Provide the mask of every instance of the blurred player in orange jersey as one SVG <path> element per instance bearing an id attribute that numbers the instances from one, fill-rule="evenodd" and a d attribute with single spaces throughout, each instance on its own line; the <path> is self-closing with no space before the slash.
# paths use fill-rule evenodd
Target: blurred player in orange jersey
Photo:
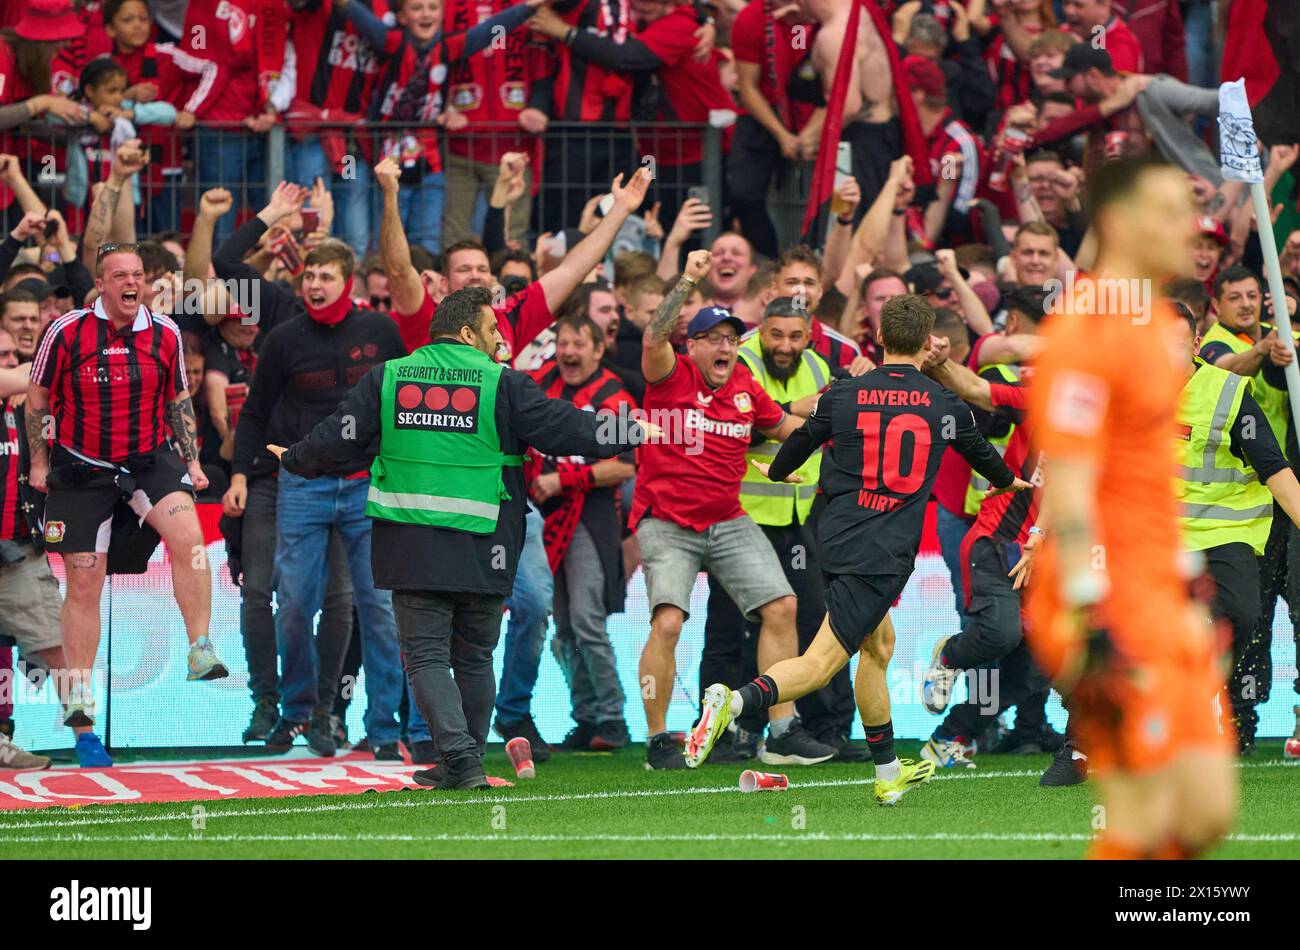
<path id="1" fill-rule="evenodd" d="M 1225 671 L 1207 613 L 1189 597 L 1174 491 L 1174 457 L 1169 448 L 1185 372 L 1178 362 L 1175 315 L 1153 290 L 1186 267 L 1196 224 L 1185 174 L 1149 156 L 1104 164 L 1089 183 L 1093 227 L 1099 241 L 1094 301 L 1076 297 L 1073 309 L 1053 315 L 1043 326 L 1046 345 L 1030 388 L 1030 411 L 1045 473 L 1040 521 L 1048 535 L 1034 568 L 1028 640 L 1040 664 L 1067 698 L 1073 737 L 1088 756 L 1104 813 L 1104 827 L 1089 853 L 1094 858 L 1188 857 L 1202 852 L 1227 832 L 1238 800 L 1229 729 L 1225 731 L 1213 699 L 1224 690 Z M 1130 298 L 1113 307 L 1120 287 L 1128 288 Z"/>

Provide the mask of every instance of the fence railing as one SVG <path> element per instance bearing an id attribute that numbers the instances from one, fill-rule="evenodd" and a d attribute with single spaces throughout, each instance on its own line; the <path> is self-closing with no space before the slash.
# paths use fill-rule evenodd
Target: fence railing
<path id="1" fill-rule="evenodd" d="M 723 129 L 706 123 L 552 123 L 538 136 L 513 125 L 475 124 L 457 132 L 417 123 L 343 124 L 293 119 L 264 133 L 255 133 L 235 123 L 200 126 L 186 132 L 152 125 L 136 129 L 150 153 L 150 167 L 139 176 L 138 229 L 142 235 L 172 229 L 189 232 L 204 189 L 223 186 L 233 193 L 236 210 L 218 225 L 218 237 L 263 206 L 271 189 L 285 179 L 308 185 L 318 176 L 327 181 L 335 202 L 335 234 L 355 244 L 374 245 L 381 203 L 370 168 L 387 154 L 402 163 L 403 217 L 414 242 L 437 244 L 478 230 L 495 175 L 493 168 L 505 150 L 530 154 L 529 193 L 511 213 L 512 237 L 575 227 L 589 198 L 607 191 L 612 178 L 620 172 L 626 177 L 640 165 L 651 164 L 656 177 L 645 208 L 660 202 L 665 229 L 693 188 L 704 188 L 714 211 L 712 233 L 723 229 L 724 187 Z M 0 134 L 0 152 L 13 154 L 38 198 L 65 213 L 75 233 L 89 208 L 92 185 L 106 177 L 112 160 L 109 136 L 36 124 Z M 9 189 L 0 187 L 7 228 L 20 213 Z"/>

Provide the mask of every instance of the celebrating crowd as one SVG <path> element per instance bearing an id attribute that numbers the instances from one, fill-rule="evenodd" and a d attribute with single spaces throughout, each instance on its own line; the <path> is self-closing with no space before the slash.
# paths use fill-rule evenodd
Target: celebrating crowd
<path id="1" fill-rule="evenodd" d="M 1280 593 L 1300 624 L 1291 490 L 1272 481 L 1297 454 L 1283 377 L 1293 352 L 1272 328 L 1258 227 L 1243 185 L 1222 178 L 1213 139 L 1219 102 L 1206 0 L 905 0 L 695 0 L 31 0 L 0 15 L 0 200 L 9 233 L 0 249 L 0 387 L 7 429 L 0 494 L 0 619 L 1 671 L 53 672 L 81 765 L 109 766 L 91 683 L 105 574 L 142 569 L 159 542 L 167 546 L 193 681 L 230 675 L 209 641 L 212 585 L 195 501 L 220 502 L 231 579 L 238 585 L 251 711 L 242 741 L 285 752 L 300 737 L 322 757 L 346 745 L 347 683 L 365 670 L 365 744 L 378 759 L 444 764 L 465 783 L 488 735 L 527 739 L 538 762 L 551 754 L 530 713 L 546 637 L 571 691 L 573 729 L 554 746 L 567 752 L 627 746 L 629 694 L 644 704 L 647 768 L 672 769 L 709 761 L 894 763 L 892 727 L 865 720 L 867 744 L 850 742 L 857 705 L 847 666 L 828 664 L 794 703 L 746 694 L 725 741 L 700 755 L 667 731 L 678 643 L 699 572 L 709 577 L 703 658 L 686 681 L 740 685 L 811 649 L 835 600 L 900 596 L 919 541 L 908 526 L 891 546 L 898 587 L 855 593 L 822 577 L 854 573 L 817 535 L 838 463 L 815 445 L 779 481 L 768 477 L 783 441 L 816 428 L 821 395 L 905 356 L 974 412 L 926 477 L 898 468 L 901 435 L 872 434 L 888 466 L 859 503 L 887 515 L 925 482 L 962 632 L 939 639 L 917 699 L 942 719 L 921 754 L 933 767 L 974 767 L 978 752 L 1055 752 L 1044 784 L 1081 782 L 1086 752 L 1046 722 L 1049 682 L 1023 641 L 1019 599 L 1037 543 L 1037 455 L 1026 434 L 1019 391 L 1042 347 L 1038 331 L 1098 260 L 1098 237 L 1085 210 L 1106 164 L 1153 153 L 1176 168 L 1194 197 L 1198 236 L 1158 292 L 1176 302 L 1200 361 L 1253 381 L 1234 406 L 1263 420 L 1278 446 L 1234 456 L 1279 498 L 1258 500 L 1248 539 L 1206 528 L 1206 549 L 1249 544 L 1228 559 L 1248 584 L 1215 600 L 1232 636 L 1231 712 L 1241 753 L 1253 752 L 1258 706 L 1269 699 L 1273 605 Z M 450 428 L 480 418 L 464 387 L 379 387 L 374 368 L 430 347 L 431 334 L 471 344 L 512 370 L 498 394 L 527 425 L 496 497 L 467 499 L 455 529 L 490 534 L 503 553 L 472 545 L 436 560 L 402 556 L 410 489 L 389 490 L 356 436 L 321 433 L 341 407 L 384 399 Z M 445 650 L 413 649 L 399 627 L 434 573 L 451 589 L 503 600 L 506 611 L 502 676 L 492 680 L 501 606 L 459 621 Z M 796 240 L 770 198 L 828 149 L 839 157 L 829 208 Z M 640 568 L 652 612 L 636 684 L 621 681 L 607 625 Z M 620 423 L 639 409 L 661 430 L 649 444 L 619 436 L 605 453 L 568 454 L 561 402 Z M 1300 146 L 1264 148 L 1265 182 L 1285 236 Z M 949 703 L 959 673 L 997 669 L 1000 701 Z M 0 704 L 0 769 L 49 766 L 14 742 L 14 712 Z M 1282 243 L 1288 293 L 1300 300 L 1300 229 Z M 453 669 L 458 699 L 425 674 Z M 485 533 L 471 522 L 484 504 L 500 512 Z M 64 563 L 63 595 L 49 566 L 51 553 Z M 267 189 L 268 168 L 282 161 L 283 181 Z M 705 170 L 720 160 L 720 194 Z"/>

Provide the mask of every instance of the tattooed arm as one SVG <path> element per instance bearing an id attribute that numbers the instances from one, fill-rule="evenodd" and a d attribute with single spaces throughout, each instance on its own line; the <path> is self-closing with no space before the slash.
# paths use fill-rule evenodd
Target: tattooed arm
<path id="1" fill-rule="evenodd" d="M 187 465 L 195 491 L 201 491 L 207 487 L 209 479 L 203 474 L 199 461 L 199 451 L 196 416 L 188 391 L 182 391 L 165 406 L 164 413 L 165 419 L 172 433 L 173 439 Z"/>
<path id="2" fill-rule="evenodd" d="M 46 425 L 46 421 L 49 416 L 49 390 L 32 382 L 29 387 L 24 412 L 25 429 L 29 448 L 29 480 L 31 487 L 40 492 L 47 492 L 47 479 L 49 471 L 49 456 Z"/>
<path id="3" fill-rule="evenodd" d="M 120 145 L 116 151 L 109 178 L 95 199 L 86 224 L 83 241 L 82 261 L 93 273 L 99 248 L 115 229 L 115 224 L 120 225 L 127 210 L 118 208 L 123 202 L 122 191 L 130 185 L 131 178 L 145 167 L 148 154 L 142 150 L 140 140 L 132 139 Z M 121 236 L 123 240 L 131 240 L 133 227 L 128 227 L 128 233 Z M 133 204 L 129 192 L 125 199 L 128 204 Z"/>
<path id="4" fill-rule="evenodd" d="M 647 383 L 655 383 L 663 380 L 671 373 L 675 365 L 676 356 L 669 340 L 677 326 L 680 311 L 699 283 L 708 273 L 711 266 L 711 254 L 704 249 L 689 253 L 684 274 L 663 299 L 646 328 L 642 351 L 642 371 Z"/>

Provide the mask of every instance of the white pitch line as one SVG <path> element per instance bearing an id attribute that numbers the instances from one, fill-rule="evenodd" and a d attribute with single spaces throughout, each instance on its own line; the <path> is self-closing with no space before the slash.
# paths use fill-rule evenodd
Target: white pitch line
<path id="1" fill-rule="evenodd" d="M 784 844 L 842 842 L 868 843 L 873 842 L 1084 842 L 1093 840 L 1093 835 L 1080 833 L 1027 832 L 1023 833 L 934 833 L 925 835 L 876 833 L 732 834 L 711 833 L 622 835 L 618 834 L 470 834 L 448 833 L 429 835 L 383 834 L 305 834 L 283 835 L 201 834 L 182 835 L 162 834 L 99 836 L 81 834 L 30 836 L 0 839 L 4 843 L 141 843 L 286 842 L 493 843 L 509 844 L 524 843 L 599 842 L 610 843 L 664 843 L 757 842 Z M 1240 843 L 1286 843 L 1300 840 L 1300 834 L 1233 834 L 1226 841 Z"/>
<path id="2" fill-rule="evenodd" d="M 385 809 L 501 804 L 543 803 L 665 797 L 702 794 L 740 793 L 736 785 L 688 788 L 638 789 L 544 795 L 513 795 L 507 788 L 492 794 L 463 797 L 425 793 L 413 786 L 407 789 L 417 794 L 413 797 L 384 794 L 372 799 L 304 806 L 235 809 L 205 812 L 204 819 L 260 817 Z M 193 812 L 173 812 L 157 815 L 70 816 L 63 812 L 60 817 L 43 820 L 0 821 L 0 833 L 16 830 L 50 828 L 100 827 L 123 824 L 192 821 Z M 986 771 L 964 770 L 959 772 L 936 774 L 932 781 L 1021 778 L 1041 775 L 1039 770 Z M 790 790 L 813 789 L 871 785 L 873 778 L 801 781 L 793 785 Z M 1241 768 L 1283 767 L 1295 768 L 1296 764 L 1283 761 L 1238 763 Z M 193 806 L 205 806 L 217 799 L 187 803 Z M 264 799 L 271 803 L 279 799 Z"/>

